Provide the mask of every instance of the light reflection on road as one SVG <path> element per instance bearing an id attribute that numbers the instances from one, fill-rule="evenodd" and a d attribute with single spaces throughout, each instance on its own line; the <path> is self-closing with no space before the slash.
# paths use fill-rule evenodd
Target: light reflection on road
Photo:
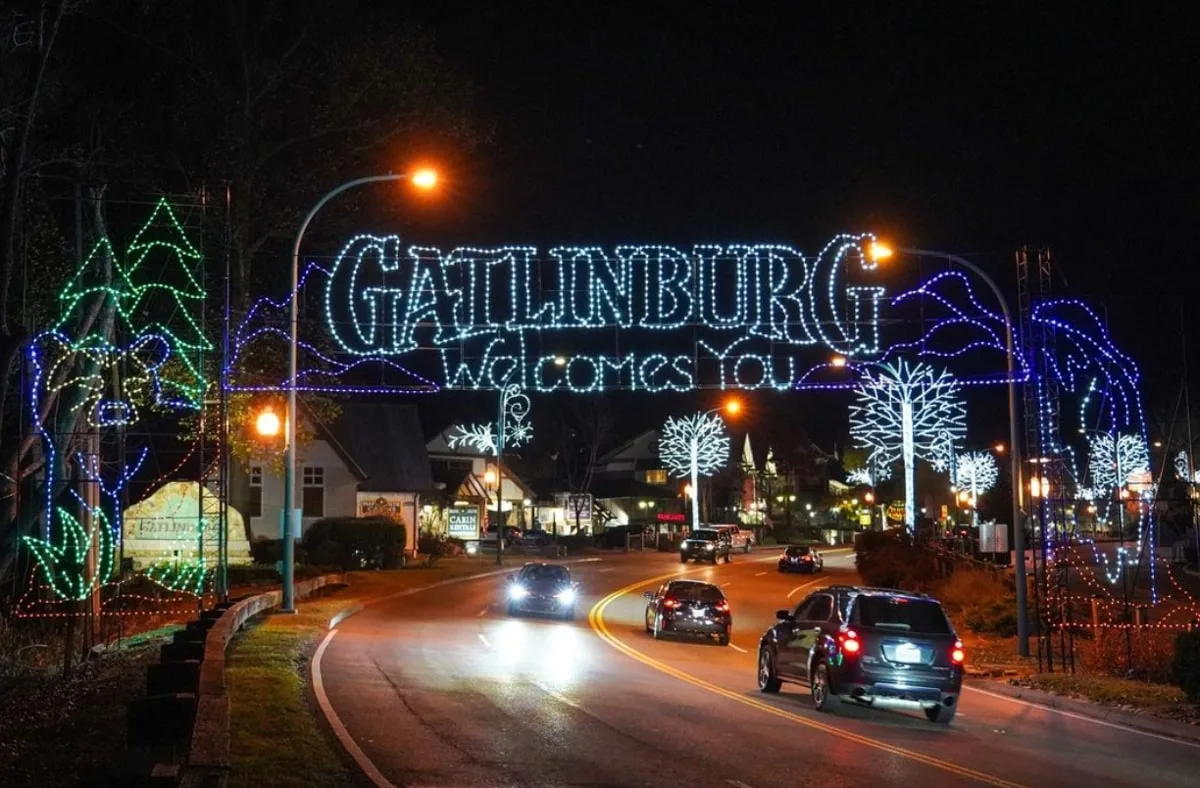
<path id="1" fill-rule="evenodd" d="M 532 620 L 509 619 L 497 623 L 487 629 L 487 638 L 499 660 L 490 661 L 495 678 L 504 683 L 524 682 L 533 679 L 548 683 L 557 689 L 565 689 L 575 685 L 585 671 L 586 661 L 583 633 L 573 624 Z"/>

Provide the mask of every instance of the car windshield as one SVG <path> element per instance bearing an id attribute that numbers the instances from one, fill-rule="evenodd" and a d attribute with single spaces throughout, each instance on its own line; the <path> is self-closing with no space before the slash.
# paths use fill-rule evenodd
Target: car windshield
<path id="1" fill-rule="evenodd" d="M 542 583 L 565 583 L 569 582 L 569 576 L 565 568 L 558 566 L 533 566 L 526 568 L 523 579 L 528 582 L 541 584 Z"/>
<path id="2" fill-rule="evenodd" d="M 952 629 L 939 603 L 928 600 L 919 600 L 902 597 L 876 596 L 860 596 L 854 607 L 854 617 L 858 625 L 924 634 L 951 634 Z"/>
<path id="3" fill-rule="evenodd" d="M 808 554 L 810 552 L 810 548 L 806 546 L 789 546 L 786 550 L 786 555 L 791 556 L 800 556 Z"/>
<path id="4" fill-rule="evenodd" d="M 712 541 L 718 539 L 718 532 L 714 530 L 695 530 L 689 538 L 699 540 Z"/>
<path id="5" fill-rule="evenodd" d="M 672 585 L 667 592 L 671 595 L 679 599 L 708 602 L 718 602 L 724 599 L 722 592 L 715 586 L 697 583 L 681 583 Z"/>

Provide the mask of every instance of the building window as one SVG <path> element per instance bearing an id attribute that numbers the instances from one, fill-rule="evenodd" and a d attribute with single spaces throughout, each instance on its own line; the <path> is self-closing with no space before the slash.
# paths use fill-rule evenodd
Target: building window
<path id="1" fill-rule="evenodd" d="M 304 466 L 302 470 L 302 517 L 324 517 L 325 487 L 325 476 L 323 467 Z"/>
<path id="2" fill-rule="evenodd" d="M 668 483 L 667 471 L 664 469 L 658 469 L 654 470 L 648 470 L 643 472 L 643 481 L 648 484 L 659 485 L 666 486 Z"/>
<path id="3" fill-rule="evenodd" d="M 263 479 L 263 470 L 262 466 L 251 466 L 249 470 L 249 493 L 247 505 L 247 517 L 262 517 L 262 511 Z"/>

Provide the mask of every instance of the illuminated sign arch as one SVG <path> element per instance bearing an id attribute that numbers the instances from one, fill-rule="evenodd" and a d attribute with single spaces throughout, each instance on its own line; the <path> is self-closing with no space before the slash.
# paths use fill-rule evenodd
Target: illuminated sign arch
<path id="1" fill-rule="evenodd" d="M 320 290 L 323 327 L 341 355 L 355 360 L 350 367 L 368 360 L 421 367 L 420 377 L 440 388 L 491 389 L 513 381 L 530 390 L 587 392 L 614 389 L 685 392 L 701 386 L 790 389 L 806 367 L 797 360 L 799 352 L 867 356 L 879 353 L 879 312 L 885 291 L 871 280 L 875 266 L 863 252 L 873 235 L 839 235 L 813 257 L 779 244 L 731 245 L 700 244 L 687 248 L 663 245 L 551 247 L 545 256 L 532 246 L 442 249 L 417 245 L 404 246 L 397 235 L 352 237 L 328 267 L 311 271 Z M 430 350 L 436 354 L 436 371 L 420 365 Z"/>

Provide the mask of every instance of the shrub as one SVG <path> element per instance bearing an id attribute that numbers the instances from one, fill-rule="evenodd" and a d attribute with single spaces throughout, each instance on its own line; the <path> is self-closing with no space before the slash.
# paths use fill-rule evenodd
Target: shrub
<path id="1" fill-rule="evenodd" d="M 325 518 L 314 523 L 303 536 L 303 543 L 310 561 L 315 564 L 338 566 L 344 569 L 381 568 L 386 569 L 399 567 L 406 544 L 406 532 L 403 526 L 388 518 L 347 518 Z"/>
<path id="2" fill-rule="evenodd" d="M 270 539 L 259 537 L 250 543 L 252 561 L 257 565 L 265 565 L 273 568 L 278 561 L 282 560 L 283 539 Z M 297 542 L 295 552 L 295 562 L 304 563 L 307 559 L 304 543 Z"/>
<path id="3" fill-rule="evenodd" d="M 934 593 L 955 623 L 962 623 L 975 633 L 1011 637 L 1017 633 L 1016 601 L 1014 589 L 1002 578 L 986 570 L 959 568 L 948 578 L 936 586 Z"/>
<path id="4" fill-rule="evenodd" d="M 1174 634 L 1168 631 L 1148 629 L 1134 629 L 1102 628 L 1089 637 L 1084 632 L 1075 636 L 1075 648 L 1078 665 L 1086 672 L 1098 675 L 1105 675 L 1165 683 L 1169 683 L 1172 678 L 1172 658 L 1174 654 Z"/>
<path id="5" fill-rule="evenodd" d="M 937 563 L 932 553 L 913 544 L 911 539 L 903 530 L 859 533 L 855 541 L 856 568 L 864 584 L 871 586 L 895 588 L 913 591 L 924 591 L 930 588 L 941 576 Z"/>
<path id="6" fill-rule="evenodd" d="M 1171 674 L 1173 682 L 1184 691 L 1190 701 L 1200 703 L 1200 631 L 1193 630 L 1188 632 L 1179 633 L 1176 637 L 1174 643 L 1174 652 L 1171 664 Z"/>

